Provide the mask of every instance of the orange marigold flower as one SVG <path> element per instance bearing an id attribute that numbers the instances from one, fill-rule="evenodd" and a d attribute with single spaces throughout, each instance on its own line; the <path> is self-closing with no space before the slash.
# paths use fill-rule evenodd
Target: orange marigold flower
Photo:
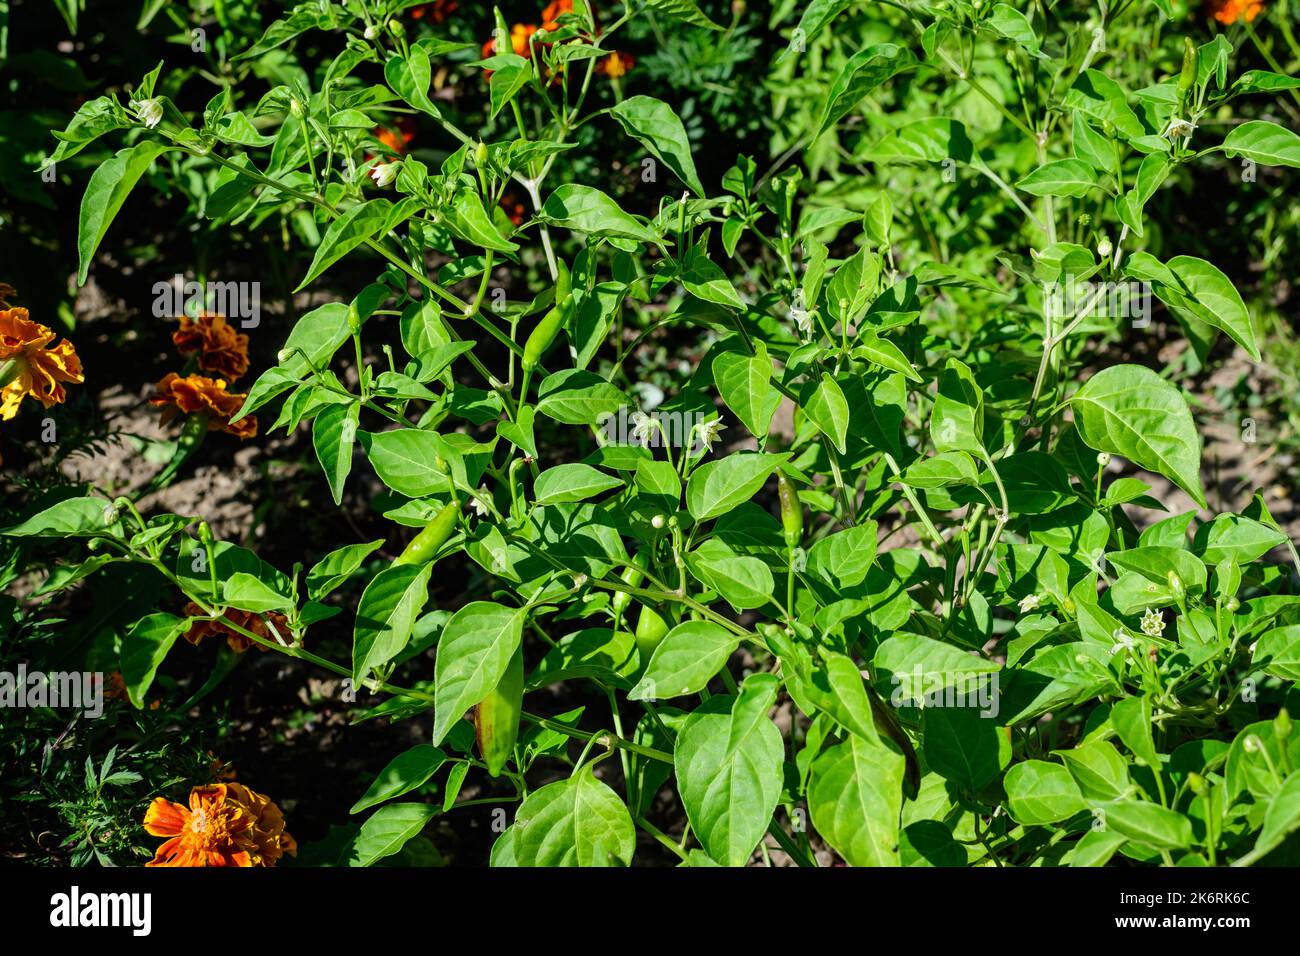
<path id="1" fill-rule="evenodd" d="M 616 51 L 599 60 L 596 67 L 596 71 L 612 79 L 618 79 L 630 71 L 635 64 L 635 58 L 630 54 Z"/>
<path id="2" fill-rule="evenodd" d="M 162 408 L 161 422 L 164 426 L 179 414 L 207 414 L 209 430 L 223 430 L 244 440 L 257 434 L 256 418 L 247 417 L 232 425 L 230 420 L 242 406 L 247 394 L 231 394 L 226 389 L 227 383 L 221 379 L 213 379 L 199 375 L 180 376 L 170 372 L 156 386 L 156 394 L 148 403 Z"/>
<path id="3" fill-rule="evenodd" d="M 276 634 L 287 641 L 291 633 L 285 615 L 273 611 L 258 613 L 229 608 L 223 614 L 224 620 L 196 619 L 184 635 L 185 639 L 196 646 L 206 637 L 223 637 L 234 652 L 243 653 L 253 646 L 265 652 L 268 648 L 229 626 L 231 624 L 257 635 L 267 641 L 277 642 Z M 203 617 L 206 612 L 196 604 L 189 601 L 182 612 L 188 617 Z M 275 627 L 275 635 L 271 630 L 268 621 Z"/>
<path id="4" fill-rule="evenodd" d="M 296 842 L 284 829 L 284 820 L 279 808 L 266 797 L 234 783 L 196 787 L 191 790 L 188 808 L 160 797 L 154 799 L 144 816 L 144 828 L 150 835 L 169 838 L 157 850 L 153 859 L 145 866 L 204 867 L 209 866 L 272 867 L 285 852 L 296 856 Z"/>
<path id="5" fill-rule="evenodd" d="M 1207 6 L 1214 19 L 1225 25 L 1229 25 L 1242 21 L 1251 22 L 1263 11 L 1263 3 L 1259 0 L 1209 0 Z"/>
<path id="6" fill-rule="evenodd" d="M 458 0 L 434 0 L 434 2 L 422 4 L 411 9 L 410 14 L 412 18 L 418 20 L 427 18 L 436 23 L 442 23 L 447 21 L 453 13 L 457 11 L 459 5 Z"/>
<path id="7" fill-rule="evenodd" d="M 173 342 L 183 356 L 199 352 L 198 366 L 204 371 L 211 372 L 228 381 L 233 381 L 243 375 L 249 368 L 248 348 L 249 338 L 246 334 L 238 333 L 229 323 L 224 314 L 202 313 L 195 317 L 185 315 L 179 316 L 180 328 L 172 334 Z"/>
<path id="8" fill-rule="evenodd" d="M 53 348 L 48 347 L 56 336 L 55 331 L 29 319 L 27 308 L 16 307 L 0 310 L 0 421 L 14 418 L 23 399 L 31 395 L 47 409 L 66 400 L 63 383 L 79 384 L 84 381 L 82 367 L 72 344 L 66 338 Z"/>
<path id="9" fill-rule="evenodd" d="M 286 853 L 292 856 L 297 855 L 297 844 L 293 837 L 284 830 L 285 823 L 283 815 L 278 806 L 267 797 L 237 783 L 227 784 L 230 796 L 242 805 L 252 817 L 253 823 L 251 831 L 254 847 L 252 852 L 253 866 L 272 867 Z"/>
<path id="10" fill-rule="evenodd" d="M 557 30 L 559 26 L 558 19 L 562 14 L 573 12 L 573 0 L 554 0 L 544 8 L 541 15 L 542 23 L 542 29 L 549 31 Z"/>
<path id="11" fill-rule="evenodd" d="M 383 126 L 377 127 L 371 132 L 378 140 L 396 154 L 403 155 L 407 152 L 407 147 L 415 137 L 416 125 L 412 119 L 403 116 L 396 118 L 391 126 Z"/>

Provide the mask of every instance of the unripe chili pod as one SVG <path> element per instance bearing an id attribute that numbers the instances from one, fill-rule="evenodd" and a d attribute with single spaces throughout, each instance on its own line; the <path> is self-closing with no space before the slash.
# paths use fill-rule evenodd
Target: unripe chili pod
<path id="1" fill-rule="evenodd" d="M 513 753 L 518 734 L 524 687 L 524 667 L 521 647 L 517 648 L 497 686 L 475 707 L 474 718 L 476 741 L 480 755 L 486 764 L 490 776 L 497 777 Z"/>
<path id="2" fill-rule="evenodd" d="M 525 373 L 531 373 L 543 356 L 554 342 L 565 321 L 566 307 L 571 300 L 566 300 L 563 304 L 558 304 L 547 312 L 534 328 L 525 343 L 521 364 Z"/>
<path id="3" fill-rule="evenodd" d="M 394 565 L 424 564 L 432 560 L 441 546 L 448 540 L 456 526 L 459 508 L 454 501 L 444 506 L 435 516 L 410 542 L 398 557 L 393 561 Z"/>
<path id="4" fill-rule="evenodd" d="M 563 260 L 559 259 L 556 263 L 557 267 L 557 275 L 555 281 L 555 296 L 554 300 L 556 304 L 561 304 L 568 298 L 571 292 L 571 272 Z"/>
<path id="5" fill-rule="evenodd" d="M 798 547 L 802 538 L 803 528 L 803 517 L 802 506 L 789 479 L 779 471 L 777 476 L 781 518 L 785 543 L 790 550 Z"/>
<path id="6" fill-rule="evenodd" d="M 1177 97 L 1180 113 L 1184 111 L 1187 97 L 1195 83 L 1198 71 L 1198 52 L 1190 37 L 1185 37 L 1183 61 L 1181 70 L 1177 85 Z"/>
<path id="7" fill-rule="evenodd" d="M 623 572 L 620 576 L 621 582 L 631 587 L 638 587 L 644 577 L 643 559 L 638 555 L 632 558 L 632 563 Z M 621 616 L 629 605 L 632 599 L 632 595 L 625 591 L 616 591 L 611 603 L 612 610 L 616 616 Z"/>
<path id="8" fill-rule="evenodd" d="M 648 663 L 650 657 L 670 630 L 669 626 L 658 613 L 648 606 L 642 605 L 634 634 L 634 639 L 639 651 L 642 664 Z"/>

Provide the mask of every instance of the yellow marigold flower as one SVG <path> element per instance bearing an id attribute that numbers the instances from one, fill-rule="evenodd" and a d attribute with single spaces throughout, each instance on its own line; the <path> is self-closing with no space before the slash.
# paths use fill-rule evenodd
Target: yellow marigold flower
<path id="1" fill-rule="evenodd" d="M 223 430 L 244 440 L 257 434 L 257 420 L 250 416 L 232 425 L 229 420 L 238 412 L 247 395 L 228 393 L 225 380 L 195 375 L 183 377 L 169 372 L 156 386 L 156 393 L 149 403 L 162 409 L 162 424 L 166 424 L 178 415 L 202 413 L 209 416 L 208 430 Z"/>
<path id="2" fill-rule="evenodd" d="M 1214 19 L 1225 25 L 1229 25 L 1242 21 L 1251 22 L 1263 11 L 1263 3 L 1259 0 L 1209 0 L 1207 6 Z"/>
<path id="3" fill-rule="evenodd" d="M 14 418 L 23 399 L 30 396 L 38 400 L 46 409 L 67 399 L 63 383 L 79 384 L 84 381 L 82 367 L 72 344 L 66 338 L 53 348 L 48 347 L 57 335 L 52 330 L 31 320 L 25 308 L 18 307 L 0 310 L 0 421 Z"/>
<path id="4" fill-rule="evenodd" d="M 229 324 L 224 314 L 202 313 L 195 317 L 184 315 L 179 317 L 180 327 L 172 336 L 174 343 L 183 356 L 198 352 L 198 365 L 204 371 L 212 373 L 230 383 L 242 376 L 249 368 L 248 346 L 249 338 L 246 334 L 239 333 Z"/>
<path id="5" fill-rule="evenodd" d="M 619 51 L 615 51 L 597 61 L 596 71 L 611 79 L 617 79 L 625 75 L 635 64 L 635 58 L 630 54 Z"/>
<path id="6" fill-rule="evenodd" d="M 156 851 L 154 858 L 145 866 L 194 867 L 219 866 L 244 867 L 273 867 L 284 853 L 296 856 L 297 844 L 284 829 L 283 817 L 277 806 L 266 797 L 236 783 L 196 787 L 191 790 L 188 808 L 160 797 L 154 799 L 144 817 L 144 828 L 150 835 L 169 838 Z"/>

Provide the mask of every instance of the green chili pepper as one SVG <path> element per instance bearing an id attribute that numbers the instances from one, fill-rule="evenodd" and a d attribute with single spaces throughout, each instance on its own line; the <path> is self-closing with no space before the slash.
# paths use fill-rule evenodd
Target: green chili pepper
<path id="1" fill-rule="evenodd" d="M 1186 111 L 1187 98 L 1197 79 L 1199 54 L 1190 37 L 1185 37 L 1183 61 L 1181 70 L 1177 85 L 1177 98 L 1179 114 L 1184 115 Z"/>
<path id="2" fill-rule="evenodd" d="M 637 555 L 633 557 L 632 562 L 620 576 L 620 581 L 631 587 L 637 587 L 644 578 L 644 559 Z M 632 595 L 625 591 L 616 591 L 612 599 L 611 606 L 616 617 L 621 617 L 632 600 Z"/>
<path id="3" fill-rule="evenodd" d="M 476 706 L 474 713 L 475 734 L 479 753 L 486 764 L 490 776 L 497 777 L 513 753 L 518 734 L 524 687 L 524 667 L 521 647 L 517 648 L 496 688 Z"/>
<path id="4" fill-rule="evenodd" d="M 452 502 L 443 507 L 435 516 L 410 542 L 399 556 L 393 561 L 393 565 L 423 564 L 432 560 L 441 546 L 448 540 L 455 528 L 460 506 Z"/>
<path id="5" fill-rule="evenodd" d="M 658 613 L 648 606 L 642 605 L 637 623 L 634 638 L 640 654 L 642 665 L 646 664 L 655 650 L 660 644 L 671 628 Z"/>
<path id="6" fill-rule="evenodd" d="M 803 527 L 803 513 L 801 504 L 789 479 L 782 472 L 777 473 L 778 493 L 784 537 L 787 547 L 792 550 L 798 547 L 802 539 Z"/>
<path id="7" fill-rule="evenodd" d="M 557 275 L 555 281 L 555 296 L 554 301 L 558 304 L 564 302 L 569 296 L 571 292 L 571 273 L 567 266 L 563 260 L 557 260 Z"/>

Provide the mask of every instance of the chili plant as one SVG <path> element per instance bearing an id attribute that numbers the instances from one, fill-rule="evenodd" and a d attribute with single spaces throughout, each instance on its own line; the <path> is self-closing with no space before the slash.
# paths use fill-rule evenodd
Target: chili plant
<path id="1" fill-rule="evenodd" d="M 395 756 L 353 808 L 366 817 L 344 858 L 366 865 L 396 851 L 457 802 L 468 775 L 485 775 L 486 801 L 512 810 L 490 853 L 493 865 L 631 865 L 640 854 L 666 853 L 688 865 L 741 865 L 780 853 L 802 866 L 838 856 L 852 865 L 1237 864 L 1294 859 L 1300 822 L 1300 739 L 1290 723 L 1300 669 L 1299 557 L 1260 493 L 1213 513 L 1201 480 L 1201 438 L 1182 382 L 1169 370 L 1117 359 L 1157 310 L 1205 363 L 1233 349 L 1260 360 L 1258 329 L 1231 279 L 1211 262 L 1154 244 L 1153 200 L 1201 163 L 1277 178 L 1300 166 L 1300 136 L 1266 119 L 1238 122 L 1238 106 L 1300 83 L 1275 71 L 1243 70 L 1225 33 L 1200 44 L 1169 29 L 1170 4 L 883 3 L 813 2 L 788 19 L 772 75 L 807 93 L 772 161 L 740 154 L 714 183 L 672 103 L 601 86 L 627 24 L 729 35 L 690 0 L 563 4 L 531 33 L 496 13 L 495 40 L 483 54 L 404 21 L 401 2 L 300 3 L 239 56 L 252 59 L 313 36 L 333 57 L 253 97 L 231 85 L 189 114 L 165 94 L 161 64 L 128 97 L 90 100 L 59 135 L 58 160 L 105 136 L 127 144 L 92 175 L 81 207 L 81 277 L 128 194 L 150 167 L 211 181 L 210 226 L 271 211 L 315 220 L 320 236 L 298 290 L 362 274 L 342 298 L 298 315 L 230 423 L 279 407 L 276 427 L 309 429 L 323 479 L 337 504 L 371 471 L 386 488 L 398 559 L 375 564 L 383 540 L 353 542 L 287 570 L 212 535 L 200 516 L 145 514 L 128 498 L 71 497 L 7 529 L 10 538 L 81 537 L 93 553 L 64 574 L 65 584 L 119 562 L 152 568 L 187 607 L 144 615 L 121 642 L 122 676 L 138 701 L 176 640 L 200 622 L 340 676 L 376 716 L 422 723 L 430 741 Z M 458 126 L 430 86 L 442 69 L 482 70 L 485 102 L 480 129 Z M 632 370 L 646 347 L 664 345 L 690 361 L 655 408 L 638 408 Z M 636 157 L 641 178 L 622 197 L 567 176 L 575 151 Z M 440 163 L 382 149 L 371 130 L 408 116 L 447 146 Z M 312 649 L 318 624 L 355 607 L 350 661 Z M 461 601 L 430 608 L 431 581 L 453 567 L 470 581 Z M 579 712 L 543 715 L 558 684 L 589 701 Z M 508 195 L 523 197 L 518 223 L 501 208 Z M 436 803 L 415 793 L 432 780 L 443 786 Z"/>

